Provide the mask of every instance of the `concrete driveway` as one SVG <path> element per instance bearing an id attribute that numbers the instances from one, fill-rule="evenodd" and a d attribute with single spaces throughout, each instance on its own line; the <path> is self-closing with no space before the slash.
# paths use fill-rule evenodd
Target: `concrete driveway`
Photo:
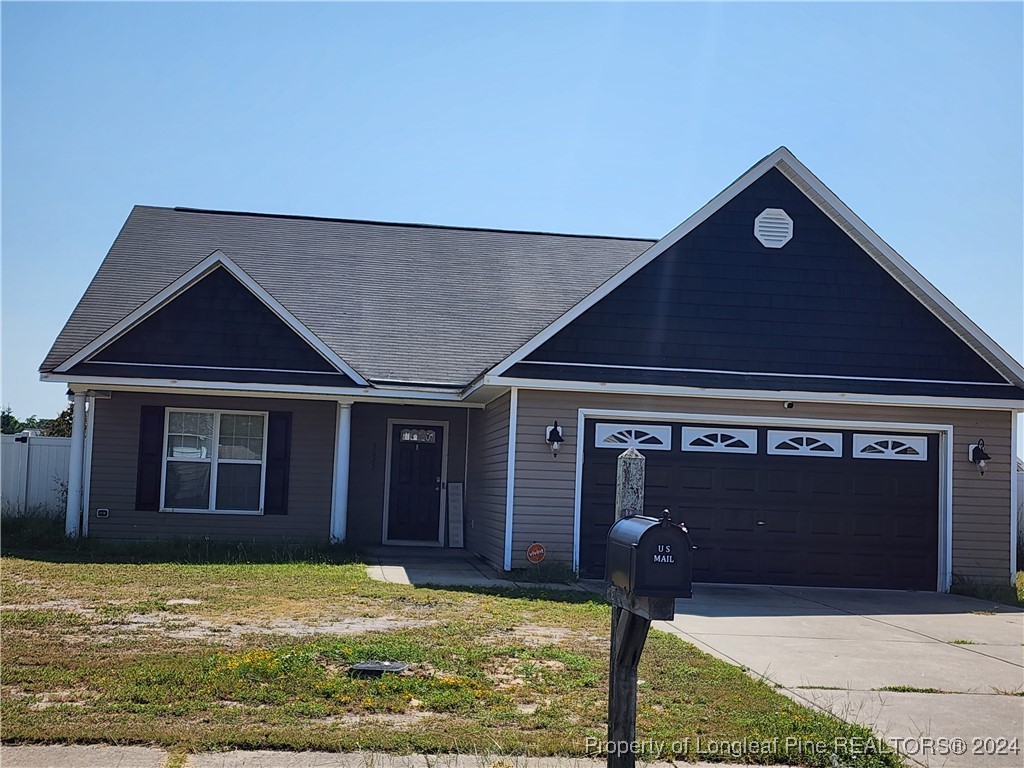
<path id="1" fill-rule="evenodd" d="M 1024 611 L 955 595 L 871 590 L 695 585 L 693 600 L 679 600 L 675 620 L 656 624 L 707 651 L 777 685 L 796 700 L 826 709 L 845 719 L 868 726 L 915 761 L 928 766 L 1021 767 L 1024 760 Z"/>

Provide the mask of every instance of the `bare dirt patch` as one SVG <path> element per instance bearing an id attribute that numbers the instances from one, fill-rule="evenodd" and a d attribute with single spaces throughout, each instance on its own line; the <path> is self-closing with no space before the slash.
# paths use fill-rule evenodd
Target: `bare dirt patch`
<path id="1" fill-rule="evenodd" d="M 96 625 L 93 630 L 107 640 L 142 633 L 157 633 L 169 638 L 183 640 L 210 640 L 229 644 L 253 635 L 279 635 L 293 637 L 303 637 L 321 634 L 334 635 L 352 635 L 378 631 L 387 631 L 428 626 L 437 623 L 433 621 L 403 619 L 388 617 L 354 617 L 319 623 L 308 623 L 295 620 L 280 620 L 258 623 L 229 622 L 221 623 L 205 620 L 198 620 L 181 614 L 163 613 L 148 613 L 144 614 L 129 614 L 115 623 L 105 623 Z"/>
<path id="2" fill-rule="evenodd" d="M 0 605 L 0 610 L 12 610 L 62 611 L 91 616 L 96 613 L 96 609 L 90 607 L 80 600 L 68 598 L 20 604 L 8 604 Z"/>
<path id="3" fill-rule="evenodd" d="M 532 648 L 548 645 L 566 644 L 576 641 L 595 642 L 607 644 L 608 640 L 599 636 L 584 632 L 559 627 L 530 624 L 523 624 L 504 630 L 499 630 L 489 636 L 495 640 L 501 642 L 515 641 Z"/>
<path id="4" fill-rule="evenodd" d="M 309 722 L 325 725 L 334 725 L 354 727 L 386 727 L 400 730 L 410 728 L 429 718 L 445 718 L 443 714 L 419 711 L 407 713 L 386 713 L 367 715 L 350 714 L 313 718 Z"/>
<path id="5" fill-rule="evenodd" d="M 4 686 L 3 691 L 4 696 L 21 701 L 28 701 L 27 705 L 30 710 L 39 711 L 57 705 L 63 705 L 85 707 L 96 695 L 85 689 L 44 691 L 32 693 L 15 686 Z"/>
<path id="6" fill-rule="evenodd" d="M 414 619 L 389 616 L 353 616 L 318 622 L 309 622 L 292 619 L 282 619 L 270 621 L 213 621 L 170 611 L 158 611 L 143 613 L 129 613 L 113 618 L 104 616 L 87 631 L 81 638 L 68 635 L 68 639 L 88 639 L 108 642 L 141 634 L 156 633 L 168 638 L 183 640 L 210 640 L 229 644 L 253 635 L 277 635 L 293 637 L 303 637 L 321 634 L 334 635 L 353 635 L 371 632 L 425 627 L 437 624 L 436 620 Z M 0 610 L 27 610 L 68 612 L 92 619 L 101 618 L 101 609 L 90 606 L 81 600 L 68 598 L 30 603 L 1 605 Z M 200 601 L 182 599 L 166 601 L 168 605 L 196 605 Z M 107 601 L 108 606 L 123 605 L 123 601 Z"/>

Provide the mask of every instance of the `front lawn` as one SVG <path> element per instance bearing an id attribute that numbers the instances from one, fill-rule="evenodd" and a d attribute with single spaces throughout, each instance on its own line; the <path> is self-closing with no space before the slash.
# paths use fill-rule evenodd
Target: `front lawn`
<path id="1" fill-rule="evenodd" d="M 605 738 L 609 607 L 588 593 L 529 590 L 429 589 L 369 581 L 362 564 L 337 553 L 210 548 L 109 550 L 90 543 L 33 551 L 5 539 L 2 566 L 2 741 L 156 744 L 183 751 L 235 748 L 378 750 L 398 752 L 555 755 L 595 754 L 593 744 Z M 833 765 L 833 744 L 840 743 L 836 763 L 852 766 L 901 765 L 896 755 L 864 743 L 869 731 L 799 706 L 767 685 L 669 635 L 653 631 L 642 661 L 637 737 L 649 741 L 642 757 Z M 406 673 L 375 678 L 352 676 L 349 667 L 361 660 L 399 660 L 410 664 Z"/>

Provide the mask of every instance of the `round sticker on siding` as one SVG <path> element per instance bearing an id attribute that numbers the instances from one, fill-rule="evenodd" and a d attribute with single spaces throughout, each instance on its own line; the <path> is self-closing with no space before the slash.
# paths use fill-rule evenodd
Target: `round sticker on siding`
<path id="1" fill-rule="evenodd" d="M 527 559 L 532 563 L 537 564 L 543 561 L 546 555 L 546 551 L 543 545 L 538 543 L 534 543 L 528 547 L 526 554 L 527 554 Z"/>

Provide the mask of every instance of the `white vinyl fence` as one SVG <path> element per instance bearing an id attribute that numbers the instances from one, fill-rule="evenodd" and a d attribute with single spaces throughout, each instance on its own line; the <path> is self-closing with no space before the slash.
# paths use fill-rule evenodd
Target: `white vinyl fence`
<path id="1" fill-rule="evenodd" d="M 0 436 L 0 505 L 3 515 L 40 514 L 63 515 L 65 508 L 69 467 L 71 438 L 57 437 L 45 437 L 24 434 Z"/>

